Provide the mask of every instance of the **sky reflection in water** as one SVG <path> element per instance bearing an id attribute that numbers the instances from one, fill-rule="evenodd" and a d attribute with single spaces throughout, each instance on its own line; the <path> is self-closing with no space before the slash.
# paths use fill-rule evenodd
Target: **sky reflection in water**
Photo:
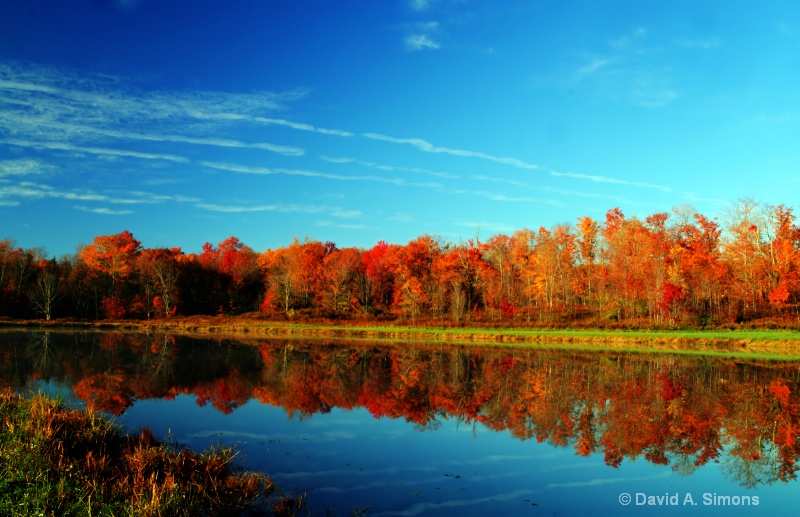
<path id="1" fill-rule="evenodd" d="M 508 432 L 495 432 L 478 423 L 474 425 L 443 418 L 437 430 L 423 431 L 401 419 L 375 418 L 365 409 L 343 410 L 334 408 L 330 413 L 290 418 L 283 409 L 251 400 L 226 416 L 210 407 L 199 408 L 191 395 L 170 400 L 138 400 L 118 421 L 131 428 L 146 424 L 159 436 L 169 432 L 180 442 L 201 450 L 218 441 L 237 444 L 249 468 L 264 469 L 290 494 L 308 493 L 315 516 L 331 508 L 339 515 L 350 515 L 354 509 L 365 508 L 374 516 L 453 515 L 556 515 L 620 514 L 673 515 L 690 506 L 682 504 L 688 492 L 697 505 L 693 512 L 700 515 L 794 515 L 797 491 L 796 482 L 763 486 L 751 491 L 727 480 L 714 462 L 685 477 L 675 473 L 670 466 L 653 465 L 641 459 L 623 462 L 617 470 L 604 464 L 602 453 L 580 458 L 571 446 L 559 447 L 511 437 Z M 628 508 L 620 504 L 618 498 L 624 492 L 658 496 L 679 494 L 680 507 L 637 505 L 635 498 Z M 703 505 L 703 493 L 734 496 L 759 495 L 759 506 L 743 507 Z"/>
<path id="2" fill-rule="evenodd" d="M 721 455 L 681 476 L 674 440 L 697 447 L 696 438 L 682 442 L 681 431 L 666 439 L 668 465 L 660 465 L 629 453 L 641 434 L 660 428 L 660 411 L 677 401 L 690 406 L 707 397 L 717 401 L 710 413 L 689 406 L 684 415 L 663 416 L 670 426 L 689 426 L 691 416 L 714 414 L 714 425 L 741 420 L 741 408 L 725 406 L 749 403 L 737 393 L 748 390 L 774 409 L 754 408 L 753 419 L 775 414 L 789 431 L 796 422 L 796 364 L 725 362 L 698 364 L 682 359 L 569 354 L 565 352 L 444 347 L 415 350 L 361 346 L 264 341 L 256 347 L 227 340 L 216 341 L 163 338 L 52 337 L 48 342 L 0 333 L 0 345 L 7 381 L 22 382 L 17 388 L 78 393 L 104 403 L 128 402 L 117 419 L 130 430 L 145 426 L 200 451 L 218 442 L 238 445 L 247 467 L 267 471 L 289 495 L 306 493 L 314 515 L 324 515 L 327 508 L 342 516 L 364 507 L 370 515 L 391 516 L 434 515 L 572 515 L 599 514 L 794 515 L 798 481 L 756 482 L 748 489 L 730 474 L 750 470 L 761 480 L 775 479 L 775 449 L 762 444 L 763 462 L 735 464 L 723 430 Z M 507 430 L 495 431 L 477 420 L 485 415 L 495 425 L 519 426 L 519 417 L 497 411 L 502 406 L 518 412 L 521 403 L 529 425 L 551 439 L 569 416 L 564 413 L 555 424 L 547 420 L 553 409 L 580 414 L 590 405 L 596 417 L 595 432 L 608 438 L 607 424 L 647 405 L 650 421 L 613 438 L 629 441 L 617 469 L 601 451 L 578 456 L 574 433 L 562 447 L 515 437 Z M 538 380 L 543 372 L 558 396 L 538 394 L 538 402 L 523 399 L 527 395 L 509 388 L 522 375 Z M 484 401 L 455 416 L 435 405 L 434 400 L 447 404 L 463 396 Z M 707 505 L 727 496 L 759 500 L 757 506 Z M 783 412 L 775 412 L 778 380 L 791 389 Z M 360 391 L 326 394 L 318 389 L 332 377 L 339 376 L 333 385 Z M 97 392 L 107 379 L 129 390 L 121 395 Z M 638 406 L 614 414 L 627 401 L 620 392 L 634 385 L 639 391 L 628 393 Z M 584 386 L 589 377 L 592 389 L 576 393 L 563 391 L 565 386 Z M 647 506 L 645 496 L 662 496 L 661 504 Z M 288 401 L 293 407 L 274 406 L 263 401 Z M 425 404 L 415 404 L 409 393 L 424 396 Z M 619 504 L 623 492 L 631 495 L 630 505 Z M 420 391 L 397 391 L 405 382 Z M 408 374 L 416 368 L 426 370 L 417 377 Z M 761 440 L 770 431 L 760 423 Z M 350 403 L 353 409 L 342 409 L 335 403 Z M 473 383 L 454 388 L 461 378 Z M 413 414 L 396 411 L 411 406 Z M 686 456 L 693 462 L 699 451 Z M 375 412 L 391 415 L 376 419 Z"/>

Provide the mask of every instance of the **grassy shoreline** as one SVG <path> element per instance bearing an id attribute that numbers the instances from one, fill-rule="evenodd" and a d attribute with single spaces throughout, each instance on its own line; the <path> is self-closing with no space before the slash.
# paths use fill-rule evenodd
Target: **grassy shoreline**
<path id="1" fill-rule="evenodd" d="M 800 358 L 800 331 L 789 329 L 714 329 L 710 330 L 664 329 L 605 329 L 453 327 L 386 325 L 376 325 L 371 322 L 355 323 L 273 321 L 252 317 L 196 317 L 155 320 L 94 321 L 90 322 L 26 320 L 0 320 L 0 328 L 34 328 L 58 330 L 104 330 L 140 332 L 163 332 L 188 335 L 222 335 L 272 338 L 279 337 L 354 339 L 382 341 L 403 341 L 439 344 L 495 344 L 590 349 L 621 349 L 633 351 L 668 351 L 680 353 L 700 353 L 770 357 Z"/>
<path id="2" fill-rule="evenodd" d="M 0 515 L 169 515 L 182 516 L 230 514 L 246 514 L 258 507 L 273 490 L 273 483 L 263 474 L 246 472 L 239 470 L 237 454 L 233 449 L 218 446 L 200 454 L 166 441 L 157 441 L 147 429 L 136 435 L 126 435 L 111 421 L 90 411 L 69 408 L 58 401 L 41 394 L 25 397 L 6 390 L 0 393 Z"/>

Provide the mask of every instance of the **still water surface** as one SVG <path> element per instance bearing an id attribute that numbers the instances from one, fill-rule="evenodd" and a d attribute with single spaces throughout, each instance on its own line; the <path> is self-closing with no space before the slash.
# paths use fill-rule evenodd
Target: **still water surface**
<path id="1" fill-rule="evenodd" d="M 201 339 L 157 334 L 2 332 L 0 336 L 0 382 L 19 390 L 60 392 L 77 402 L 111 414 L 130 431 L 144 426 L 198 450 L 219 442 L 238 445 L 247 467 L 266 471 L 289 495 L 306 493 L 314 514 L 348 515 L 365 508 L 369 515 L 721 515 L 797 515 L 798 486 L 795 476 L 800 455 L 800 371 L 797 363 L 603 352 L 422 344 L 249 339 Z"/>

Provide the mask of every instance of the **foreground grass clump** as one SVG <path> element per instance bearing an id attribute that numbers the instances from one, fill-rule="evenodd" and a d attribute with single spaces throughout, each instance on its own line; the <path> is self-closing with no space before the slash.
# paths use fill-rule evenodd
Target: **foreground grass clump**
<path id="1" fill-rule="evenodd" d="M 236 454 L 231 448 L 217 447 L 201 454 L 169 443 L 158 442 L 147 429 L 135 436 L 127 436 L 111 422 L 91 412 L 67 408 L 42 394 L 27 398 L 5 391 L 0 394 L 0 515 L 49 515 L 168 516 L 228 515 L 247 514 L 273 490 L 271 481 L 263 474 L 239 472 L 235 466 Z"/>

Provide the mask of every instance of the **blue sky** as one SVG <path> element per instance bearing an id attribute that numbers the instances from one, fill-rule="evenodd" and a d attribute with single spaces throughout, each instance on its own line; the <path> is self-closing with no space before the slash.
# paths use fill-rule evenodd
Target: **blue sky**
<path id="1" fill-rule="evenodd" d="M 72 2 L 5 0 L 0 6 L 0 238 L 11 237 L 22 247 L 43 246 L 56 257 L 99 235 L 129 230 L 148 247 L 179 246 L 189 253 L 233 235 L 258 251 L 288 245 L 293 237 L 309 237 L 346 246 L 372 247 L 379 239 L 401 244 L 426 232 L 453 241 L 575 221 L 583 215 L 601 219 L 611 207 L 642 217 L 688 203 L 707 216 L 721 217 L 731 202 L 746 196 L 765 203 L 794 205 L 800 185 L 800 5 L 795 2 L 487 1 L 472 0 L 348 1 L 278 1 L 80 0 Z"/>

